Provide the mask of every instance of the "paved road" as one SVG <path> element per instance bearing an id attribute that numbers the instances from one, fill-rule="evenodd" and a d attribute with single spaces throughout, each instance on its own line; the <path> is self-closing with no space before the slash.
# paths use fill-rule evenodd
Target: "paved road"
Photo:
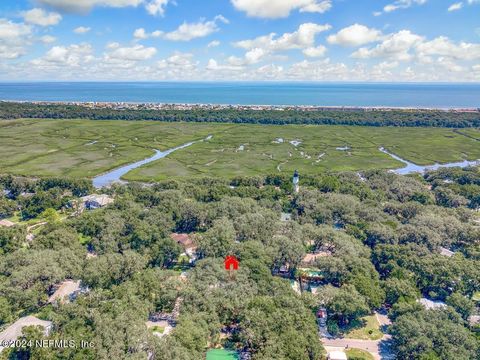
<path id="1" fill-rule="evenodd" d="M 380 340 L 365 340 L 355 339 L 339 338 L 335 339 L 321 338 L 322 343 L 326 347 L 341 349 L 354 348 L 364 350 L 372 354 L 375 360 L 391 360 L 395 358 L 391 353 L 389 349 L 388 343 L 390 339 L 390 336 L 386 335 Z"/>
<path id="2" fill-rule="evenodd" d="M 323 344 L 326 347 L 327 351 L 340 350 L 344 350 L 348 348 L 354 348 L 363 350 L 371 353 L 375 360 L 391 360 L 396 358 L 390 351 L 390 347 L 391 335 L 385 334 L 381 340 L 368 340 L 344 338 L 332 338 L 325 329 L 320 328 L 320 337 Z M 379 324 L 383 331 L 385 331 L 387 326 L 391 325 L 391 322 L 387 315 L 377 312 L 376 311 L 375 315 Z"/>

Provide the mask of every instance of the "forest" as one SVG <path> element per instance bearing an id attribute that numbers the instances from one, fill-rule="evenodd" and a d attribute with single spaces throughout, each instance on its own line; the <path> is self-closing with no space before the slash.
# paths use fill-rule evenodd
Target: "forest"
<path id="1" fill-rule="evenodd" d="M 196 109 L 192 110 L 111 109 L 103 108 L 92 108 L 80 105 L 62 104 L 40 104 L 28 103 L 0 102 L 0 119 L 38 118 L 59 119 L 125 120 L 152 120 L 170 122 L 208 122 L 231 123 L 272 124 L 280 125 L 286 124 L 339 125 L 378 126 L 389 126 L 442 127 L 457 128 L 480 127 L 480 112 L 464 112 L 420 109 L 416 110 L 385 110 L 377 109 L 373 111 L 365 109 L 327 109 L 316 111 L 307 111 L 300 109 L 290 109 L 282 111 L 272 110 L 227 109 L 215 110 Z"/>
<path id="2" fill-rule="evenodd" d="M 387 311 L 392 323 L 387 330 L 392 338 L 392 351 L 399 359 L 426 360 L 480 359 L 480 326 L 469 320 L 480 311 L 480 168 L 452 169 L 405 177 L 382 171 L 368 171 L 361 174 L 346 172 L 301 177 L 299 193 L 293 191 L 291 177 L 286 175 L 239 177 L 230 180 L 209 178 L 166 181 L 145 186 L 137 184 L 117 185 L 103 191 L 115 201 L 111 204 L 94 210 L 74 211 L 80 197 L 95 192 L 89 181 L 60 178 L 34 179 L 9 175 L 0 176 L 0 219 L 9 219 L 15 226 L 0 227 L 0 331 L 22 316 L 32 315 L 53 323 L 48 339 L 62 339 L 92 342 L 93 347 L 7 348 L 0 352 L 0 359 L 159 359 L 204 360 L 207 350 L 220 347 L 234 350 L 254 360 L 322 360 L 326 354 L 319 337 L 316 315 L 319 308 L 325 308 L 328 315 L 327 328 L 331 334 L 340 336 L 361 323 L 360 319 L 380 309 Z M 318 291 L 294 291 L 290 283 L 301 278 L 301 266 L 306 254 L 325 253 L 308 265 L 321 273 Z M 84 290 L 72 301 L 52 302 L 48 300 L 57 285 L 67 279 L 80 280 Z M 164 336 L 157 336 L 145 323 L 157 314 L 171 314 L 178 305 L 173 331 Z M 189 261 L 181 245 L 171 234 L 187 234 L 195 245 L 195 256 Z M 233 254 L 240 260 L 240 268 L 233 276 L 223 269 L 223 258 Z M 23 340 L 40 339 L 43 335 L 39 328 L 29 327 L 23 330 Z M 422 298 L 444 303 L 442 309 L 428 309 L 418 302 Z M 29 226 L 37 219 L 43 220 L 33 233 Z M 449 257 L 442 254 L 441 249 L 449 249 Z"/>

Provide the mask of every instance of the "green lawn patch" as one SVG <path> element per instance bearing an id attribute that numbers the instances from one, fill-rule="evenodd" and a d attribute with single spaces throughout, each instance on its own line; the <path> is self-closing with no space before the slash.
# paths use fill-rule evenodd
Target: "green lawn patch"
<path id="1" fill-rule="evenodd" d="M 377 340 L 382 338 L 383 334 L 380 329 L 380 325 L 375 315 L 372 315 L 361 318 L 359 324 L 353 324 L 358 326 L 349 329 L 345 334 L 345 337 L 354 339 L 373 340 Z"/>
<path id="2" fill-rule="evenodd" d="M 374 358 L 371 354 L 366 351 L 358 349 L 349 349 L 345 351 L 349 360 L 374 360 Z"/>
<path id="3" fill-rule="evenodd" d="M 149 329 L 153 332 L 163 333 L 165 329 L 165 327 L 161 326 L 154 326 Z"/>

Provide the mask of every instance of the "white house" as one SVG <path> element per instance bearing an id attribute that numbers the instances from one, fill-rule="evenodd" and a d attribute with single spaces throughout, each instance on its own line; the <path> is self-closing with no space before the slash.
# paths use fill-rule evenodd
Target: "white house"
<path id="1" fill-rule="evenodd" d="M 88 195 L 83 197 L 79 199 L 80 201 L 80 208 L 79 210 L 87 209 L 88 210 L 92 210 L 104 207 L 114 202 L 114 199 L 108 195 L 104 194 L 99 195 L 97 194 L 91 194 L 93 195 Z"/>

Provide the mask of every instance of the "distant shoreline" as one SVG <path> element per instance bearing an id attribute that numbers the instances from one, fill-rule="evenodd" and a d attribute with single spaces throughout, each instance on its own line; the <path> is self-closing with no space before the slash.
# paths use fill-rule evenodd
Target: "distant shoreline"
<path id="1" fill-rule="evenodd" d="M 80 106 L 92 109 L 134 110 L 173 110 L 177 111 L 206 110 L 224 110 L 228 109 L 258 111 L 274 110 L 279 111 L 291 110 L 302 111 L 359 111 L 438 111 L 468 113 L 480 113 L 480 107 L 435 107 L 375 106 L 339 106 L 317 105 L 268 105 L 244 104 L 188 103 L 137 102 L 129 101 L 114 102 L 90 101 L 40 101 L 20 100 L 0 99 L 1 103 L 29 104 L 46 106 L 51 105 L 65 105 Z"/>

